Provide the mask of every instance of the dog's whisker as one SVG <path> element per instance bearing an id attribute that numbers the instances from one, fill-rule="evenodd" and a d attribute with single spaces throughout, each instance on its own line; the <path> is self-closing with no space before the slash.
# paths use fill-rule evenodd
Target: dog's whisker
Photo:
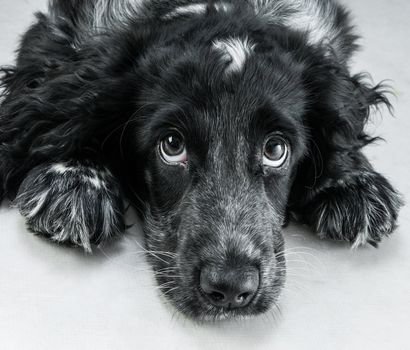
<path id="1" fill-rule="evenodd" d="M 179 288 L 177 285 L 176 287 L 166 290 L 168 291 L 163 292 L 163 296 L 164 294 L 165 296 L 175 291 L 176 290 L 180 289 Z"/>
<path id="2" fill-rule="evenodd" d="M 176 258 L 174 257 L 178 256 L 174 253 L 161 251 L 155 250 L 147 250 L 143 251 L 139 251 L 131 252 L 123 254 L 124 258 L 126 256 L 138 255 L 150 254 L 156 254 L 168 257 Z"/>
<path id="3" fill-rule="evenodd" d="M 168 264 L 169 266 L 170 262 L 163 259 L 154 253 L 152 253 L 149 251 L 138 242 L 139 241 L 134 240 L 135 245 L 136 244 L 145 252 L 150 256 L 151 256 L 157 259 L 158 260 L 163 261 L 161 262 Z"/>

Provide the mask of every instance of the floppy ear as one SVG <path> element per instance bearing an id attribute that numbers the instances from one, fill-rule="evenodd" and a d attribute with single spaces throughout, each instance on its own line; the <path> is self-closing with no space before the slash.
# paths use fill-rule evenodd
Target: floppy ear
<path id="1" fill-rule="evenodd" d="M 314 99 L 311 106 L 312 112 L 308 117 L 311 124 L 316 133 L 315 137 L 316 141 L 324 144 L 328 150 L 357 150 L 376 139 L 366 134 L 365 126 L 368 121 L 371 111 L 380 107 L 380 105 L 385 105 L 390 112 L 392 107 L 387 97 L 389 90 L 383 83 L 373 86 L 368 81 L 368 76 L 365 74 L 358 74 L 351 77 L 346 68 L 331 67 L 329 72 L 325 73 L 322 79 L 324 79 L 316 88 Z"/>
<path id="2" fill-rule="evenodd" d="M 346 68 L 332 65 L 310 77 L 311 95 L 311 104 L 305 118 L 305 124 L 310 132 L 309 153 L 297 171 L 289 203 L 290 211 L 296 219 L 311 226 L 321 237 L 349 241 L 356 247 L 367 242 L 375 245 L 395 229 L 399 210 L 402 203 L 398 193 L 384 176 L 375 170 L 360 149 L 376 139 L 366 133 L 365 128 L 371 109 L 383 104 L 390 110 L 391 106 L 386 96 L 386 88 L 382 85 L 371 86 L 366 80 L 364 75 L 350 76 Z"/>
<path id="3" fill-rule="evenodd" d="M 390 112 L 392 107 L 387 97 L 388 87 L 382 84 L 372 86 L 369 82 L 369 77 L 365 74 L 350 75 L 348 71 L 344 66 L 328 62 L 327 64 L 317 66 L 307 73 L 305 83 L 309 92 L 309 100 L 308 111 L 305 116 L 304 123 L 310 135 L 308 149 L 308 154 L 305 160 L 298 169 L 299 176 L 295 182 L 295 197 L 303 198 L 308 201 L 322 186 L 326 186 L 330 178 L 337 179 L 344 174 L 357 170 L 364 166 L 363 162 L 357 162 L 355 154 L 368 144 L 378 139 L 377 137 L 372 137 L 366 133 L 365 126 L 372 110 L 385 105 Z M 366 167 L 370 167 L 369 163 Z"/>
<path id="4" fill-rule="evenodd" d="M 0 183 L 4 189 L 16 187 L 28 170 L 45 161 L 66 159 L 78 156 L 85 157 L 90 153 L 98 152 L 100 140 L 126 118 L 132 101 L 131 96 L 137 83 L 134 79 L 128 79 L 128 75 L 142 49 L 144 36 L 148 31 L 142 27 L 138 34 L 130 33 L 116 33 L 86 38 L 84 43 L 78 44 L 73 25 L 61 18 L 54 20 L 38 13 L 38 22 L 27 32 L 22 41 L 16 67 L 2 69 L 3 100 L 0 108 Z"/>

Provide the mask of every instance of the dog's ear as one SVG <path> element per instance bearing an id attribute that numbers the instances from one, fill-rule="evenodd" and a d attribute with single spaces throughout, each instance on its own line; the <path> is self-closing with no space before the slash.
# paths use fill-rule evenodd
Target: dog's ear
<path id="1" fill-rule="evenodd" d="M 24 35 L 15 68 L 3 69 L 1 78 L 3 90 L 0 112 L 0 155 L 3 187 L 14 178 L 21 177 L 24 172 L 44 160 L 71 158 L 77 155 L 84 157 L 89 150 L 94 152 L 100 140 L 126 118 L 138 80 L 129 77 L 137 60 L 144 48 L 147 28 L 125 33 L 110 33 L 92 36 L 82 39 L 86 42 L 78 42 L 79 38 L 75 36 L 75 28 L 63 19 L 58 24 L 43 15 L 38 15 L 38 22 Z"/>
<path id="2" fill-rule="evenodd" d="M 350 241 L 356 247 L 367 242 L 375 245 L 394 230 L 401 202 L 399 194 L 384 176 L 373 169 L 371 164 L 361 149 L 376 139 L 367 134 L 365 127 L 372 109 L 383 106 L 392 109 L 386 94 L 386 88 L 382 84 L 372 85 L 364 74 L 350 76 L 346 67 L 334 63 L 324 67 L 321 73 L 317 71 L 316 81 L 311 75 L 311 84 L 316 85 L 311 100 L 310 110 L 306 115 L 305 124 L 311 132 L 308 146 L 309 154 L 298 169 L 292 190 L 289 205 L 290 212 L 298 220 L 310 226 L 323 238 L 327 237 L 338 240 Z"/>
<path id="3" fill-rule="evenodd" d="M 351 76 L 346 68 L 338 66 L 325 67 L 327 71 L 315 82 L 319 84 L 311 92 L 310 100 L 311 111 L 307 118 L 311 124 L 318 141 L 327 145 L 331 149 L 336 150 L 361 148 L 374 139 L 367 135 L 365 130 L 365 126 L 368 121 L 371 111 L 385 105 L 390 112 L 392 107 L 387 97 L 390 88 L 382 83 L 372 86 L 370 77 L 366 74 L 359 74 Z"/>
<path id="4" fill-rule="evenodd" d="M 309 92 L 307 112 L 304 119 L 304 124 L 309 134 L 308 153 L 305 159 L 298 168 L 293 191 L 294 201 L 309 200 L 309 196 L 315 194 L 328 184 L 329 180 L 341 178 L 341 174 L 347 174 L 359 169 L 364 163 L 359 150 L 376 139 L 366 132 L 365 126 L 369 119 L 371 111 L 384 105 L 390 112 L 392 107 L 387 97 L 389 91 L 388 87 L 383 84 L 372 85 L 370 77 L 365 74 L 351 75 L 345 65 L 336 63 L 326 59 L 326 63 L 311 66 L 305 74 L 305 87 Z"/>

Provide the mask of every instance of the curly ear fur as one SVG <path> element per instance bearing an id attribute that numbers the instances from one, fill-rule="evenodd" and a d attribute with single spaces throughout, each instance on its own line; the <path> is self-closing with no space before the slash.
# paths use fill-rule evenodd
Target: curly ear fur
<path id="1" fill-rule="evenodd" d="M 328 103 L 334 103 L 337 109 L 334 111 L 338 121 L 333 125 L 327 125 L 323 130 L 326 136 L 334 134 L 333 145 L 333 149 L 340 149 L 353 147 L 356 151 L 377 139 L 366 134 L 365 130 L 365 126 L 370 116 L 371 111 L 378 108 L 382 105 L 386 106 L 389 111 L 392 112 L 392 106 L 386 94 L 390 93 L 389 87 L 382 83 L 372 86 L 369 81 L 369 76 L 363 73 L 355 75 L 351 77 L 345 73 L 339 78 L 340 80 L 334 92 L 335 96 L 328 101 Z"/>
<path id="2" fill-rule="evenodd" d="M 309 193 L 306 189 L 320 188 L 321 180 L 331 176 L 332 171 L 336 171 L 335 177 L 340 176 L 340 167 L 350 171 L 354 165 L 349 162 L 345 166 L 341 165 L 335 170 L 331 165 L 334 153 L 346 153 L 357 152 L 365 146 L 379 138 L 366 134 L 365 127 L 372 110 L 384 105 L 391 112 L 392 107 L 387 97 L 389 90 L 383 83 L 373 86 L 369 82 L 368 75 L 363 73 L 351 76 L 346 67 L 327 62 L 326 64 L 320 63 L 312 64 L 311 70 L 307 70 L 305 83 L 310 94 L 310 101 L 312 101 L 305 118 L 305 125 L 310 135 L 310 141 L 309 154 L 305 161 L 299 167 L 299 174 L 303 174 L 302 178 L 295 182 L 295 191 L 298 202 L 303 198 L 309 200 Z"/>
<path id="3" fill-rule="evenodd" d="M 37 14 L 38 22 L 32 26 L 23 38 L 16 66 L 1 68 L 2 102 L 0 109 L 0 165 L 0 195 L 14 196 L 17 189 L 27 171 L 46 160 L 55 161 L 75 158 L 78 153 L 83 157 L 100 147 L 100 140 L 127 117 L 136 87 L 130 85 L 130 80 L 126 85 L 122 83 L 124 75 L 131 70 L 126 68 L 135 63 L 135 59 L 142 50 L 142 36 L 146 35 L 146 30 L 142 29 L 132 37 L 128 38 L 124 33 L 111 33 L 110 35 L 122 35 L 122 40 L 110 40 L 111 45 L 106 45 L 104 39 L 108 34 L 89 37 L 86 45 L 77 47 L 73 24 L 63 19 L 53 20 L 42 14 Z M 104 109 L 100 104 L 104 100 Z"/>
<path id="4" fill-rule="evenodd" d="M 383 83 L 372 87 L 366 74 L 350 75 L 346 67 L 331 65 L 317 67 L 307 75 L 313 102 L 306 118 L 306 125 L 310 132 L 310 154 L 299 167 L 289 203 L 290 210 L 298 220 L 308 224 L 322 237 L 349 241 L 356 247 L 367 242 L 375 245 L 385 236 L 391 233 L 395 228 L 398 213 L 401 203 L 400 196 L 382 175 L 374 171 L 370 163 L 361 152 L 361 148 L 378 139 L 367 134 L 365 128 L 372 110 L 384 104 L 390 112 L 392 107 L 387 97 L 388 89 Z"/>

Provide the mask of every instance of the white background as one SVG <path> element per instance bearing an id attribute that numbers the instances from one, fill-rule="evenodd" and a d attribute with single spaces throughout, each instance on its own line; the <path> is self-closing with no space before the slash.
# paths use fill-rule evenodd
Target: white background
<path id="1" fill-rule="evenodd" d="M 399 229 L 377 249 L 366 247 L 352 252 L 348 246 L 320 240 L 303 227 L 293 226 L 285 230 L 287 247 L 297 253 L 290 257 L 288 284 L 281 300 L 281 316 L 272 313 L 246 321 L 234 321 L 212 324 L 197 324 L 185 319 L 164 303 L 157 291 L 148 267 L 141 253 L 141 234 L 137 223 L 118 243 L 87 256 L 76 250 L 58 247 L 28 233 L 18 212 L 3 205 L 0 209 L 0 349 L 322 349 L 410 349 L 410 223 L 409 206 L 404 207 L 401 213 Z M 353 65 L 353 71 L 369 70 L 376 81 L 391 78 L 398 100 L 393 100 L 396 118 L 375 116 L 369 128 L 385 138 L 388 142 L 367 148 L 367 153 L 377 169 L 386 175 L 405 197 L 410 195 L 410 96 L 410 39 L 410 2 L 403 0 L 345 0 L 353 12 L 364 49 L 357 55 Z M 0 64 L 12 63 L 19 36 L 33 19 L 32 11 L 45 8 L 46 0 L 0 0 Z"/>

